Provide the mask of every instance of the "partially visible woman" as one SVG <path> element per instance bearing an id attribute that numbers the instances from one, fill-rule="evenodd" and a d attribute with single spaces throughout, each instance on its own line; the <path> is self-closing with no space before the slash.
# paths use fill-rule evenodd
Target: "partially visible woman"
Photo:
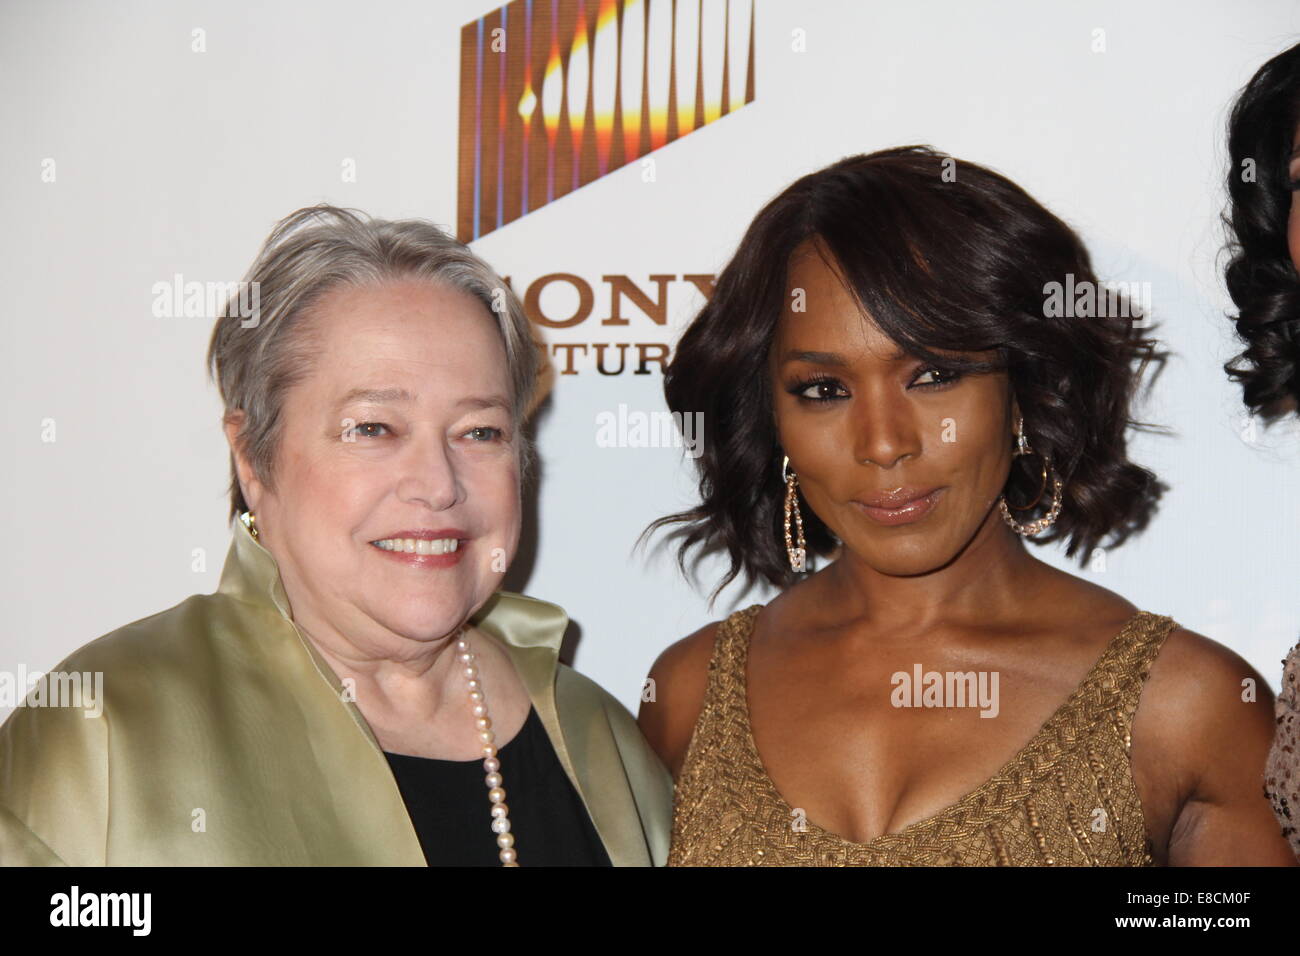
<path id="1" fill-rule="evenodd" d="M 1300 44 L 1270 59 L 1260 68 L 1235 101 L 1229 124 L 1228 143 L 1231 162 L 1228 175 L 1229 208 L 1225 218 L 1231 255 L 1225 272 L 1228 291 L 1237 310 L 1234 326 L 1247 348 L 1224 366 L 1230 377 L 1241 385 L 1245 406 L 1268 423 L 1300 414 L 1300 201 Z M 1266 766 L 1265 788 L 1275 815 L 1296 854 L 1300 858 L 1300 646 L 1298 642 L 1284 659 L 1281 689 L 1276 705 L 1276 733 Z"/>
<path id="2" fill-rule="evenodd" d="M 661 520 L 685 533 L 679 560 L 697 546 L 729 556 L 730 573 L 782 589 L 773 601 L 741 610 L 668 648 L 653 667 L 658 702 L 642 703 L 639 723 L 677 778 L 670 865 L 1019 865 L 1294 864 L 1259 786 L 1272 729 L 1272 695 L 1248 664 L 1225 647 L 1030 554 L 1024 540 L 1055 541 L 1094 566 L 1148 520 L 1161 489 L 1153 474 L 1128 459 L 1130 406 L 1153 348 L 1129 302 L 1099 284 L 1079 237 L 1016 185 L 991 170 L 916 146 L 844 159 L 791 185 L 760 212 L 677 348 L 664 387 L 672 411 L 704 413 L 715 436 L 697 460 L 701 500 L 693 510 Z M 1265 689 L 1260 702 L 1242 702 L 1239 684 L 1249 676 Z"/>
<path id="3" fill-rule="evenodd" d="M 663 863 L 667 850 L 672 782 L 622 705 L 557 660 L 568 618 L 558 606 L 498 589 L 517 548 L 521 522 L 521 480 L 530 454 L 523 427 L 534 398 L 539 360 L 522 305 L 488 265 L 429 222 L 373 220 L 348 210 L 322 206 L 297 211 L 277 225 L 246 278 L 261 308 L 248 315 L 233 300 L 214 330 L 208 358 L 225 404 L 224 428 L 232 452 L 231 515 L 239 517 L 218 590 L 119 629 L 71 654 L 55 673 L 103 672 L 102 713 L 23 706 L 0 729 L 0 861 L 9 864 L 136 865 L 646 865 Z"/>

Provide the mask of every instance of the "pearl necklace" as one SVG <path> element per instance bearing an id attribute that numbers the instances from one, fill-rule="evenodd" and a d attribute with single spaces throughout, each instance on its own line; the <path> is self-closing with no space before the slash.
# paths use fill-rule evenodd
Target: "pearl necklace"
<path id="1" fill-rule="evenodd" d="M 518 866 L 517 857 L 505 796 L 494 734 L 477 668 L 474 662 L 475 656 L 470 650 L 462 628 L 456 644 L 459 660 L 463 666 L 463 673 L 467 680 L 468 691 L 484 757 L 485 782 L 488 789 L 488 798 L 491 804 L 492 830 L 496 835 L 496 842 L 500 849 L 499 856 L 503 866 Z"/>

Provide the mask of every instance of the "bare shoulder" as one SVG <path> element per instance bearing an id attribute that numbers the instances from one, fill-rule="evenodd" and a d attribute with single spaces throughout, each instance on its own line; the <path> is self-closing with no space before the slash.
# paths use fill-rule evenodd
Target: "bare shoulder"
<path id="1" fill-rule="evenodd" d="M 1164 725 L 1171 738 L 1192 736 L 1192 742 L 1205 740 L 1205 732 L 1226 740 L 1253 731 L 1255 736 L 1271 739 L 1272 717 L 1272 692 L 1266 680 L 1241 656 L 1221 643 L 1199 633 L 1180 627 L 1170 631 L 1152 665 L 1138 712 Z"/>
<path id="2" fill-rule="evenodd" d="M 670 645 L 658 656 L 649 673 L 653 695 L 643 694 L 637 720 L 641 731 L 675 778 L 679 774 L 693 730 L 702 708 L 708 679 L 708 666 L 711 659 L 720 622 L 715 621 Z"/>

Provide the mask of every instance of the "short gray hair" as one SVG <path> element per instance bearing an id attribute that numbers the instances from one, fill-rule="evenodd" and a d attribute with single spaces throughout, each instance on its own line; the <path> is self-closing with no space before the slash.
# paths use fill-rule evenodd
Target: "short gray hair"
<path id="1" fill-rule="evenodd" d="M 241 309 L 233 295 L 217 318 L 208 351 L 206 363 L 224 401 L 226 421 L 238 410 L 245 415 L 237 441 L 259 480 L 273 489 L 275 464 L 282 427 L 285 394 L 308 375 L 315 354 L 311 337 L 305 334 L 304 315 L 327 293 L 341 286 L 359 286 L 406 278 L 424 279 L 462 290 L 480 300 L 496 320 L 503 342 L 512 385 L 515 425 L 522 425 L 533 406 L 540 365 L 536 339 L 519 298 L 486 262 L 433 223 L 419 219 L 376 220 L 359 211 L 323 204 L 297 210 L 276 224 L 245 277 L 246 289 L 256 289 L 257 322 L 245 325 L 247 293 Z M 230 491 L 231 519 L 247 510 L 232 454 Z M 533 450 L 522 429 L 517 427 L 522 482 L 529 470 Z"/>

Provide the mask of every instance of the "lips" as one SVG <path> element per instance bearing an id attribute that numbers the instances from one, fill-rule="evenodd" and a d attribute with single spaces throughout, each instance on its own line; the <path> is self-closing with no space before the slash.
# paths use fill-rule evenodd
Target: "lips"
<path id="1" fill-rule="evenodd" d="M 908 524 L 918 521 L 929 514 L 943 494 L 944 488 L 931 489 L 903 488 L 861 496 L 852 503 L 879 524 L 889 526 Z"/>
<path id="2" fill-rule="evenodd" d="M 861 495 L 854 499 L 859 503 L 870 508 L 883 509 L 897 509 L 927 496 L 939 489 L 935 487 L 921 488 L 915 487 L 904 487 L 896 489 Z"/>

